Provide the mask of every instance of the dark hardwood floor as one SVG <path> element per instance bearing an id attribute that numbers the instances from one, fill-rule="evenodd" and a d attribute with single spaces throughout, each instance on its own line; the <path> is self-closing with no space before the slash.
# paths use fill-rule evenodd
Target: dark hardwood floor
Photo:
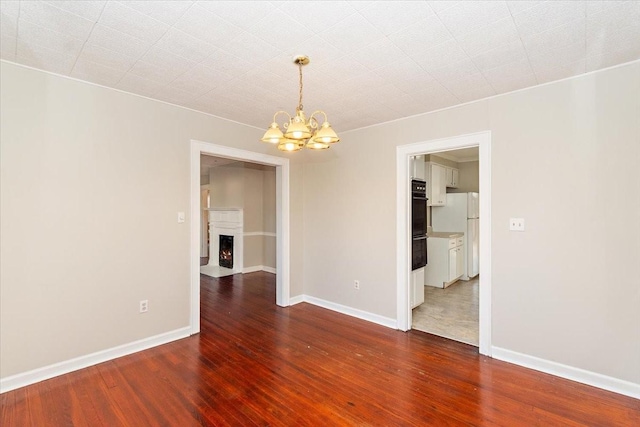
<path id="1" fill-rule="evenodd" d="M 474 347 L 415 331 L 403 333 L 304 303 L 288 308 L 275 306 L 275 275 L 260 272 L 217 279 L 201 276 L 202 332 L 198 335 L 2 394 L 0 426 L 190 426 L 194 425 L 267 426 L 319 426 L 504 425 L 545 426 L 554 425 L 625 426 L 640 425 L 640 401 L 481 356 Z"/>

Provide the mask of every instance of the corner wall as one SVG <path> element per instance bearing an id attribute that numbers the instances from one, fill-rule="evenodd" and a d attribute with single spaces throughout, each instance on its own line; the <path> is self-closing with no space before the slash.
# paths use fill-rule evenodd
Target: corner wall
<path id="1" fill-rule="evenodd" d="M 304 265 L 305 295 L 389 318 L 396 318 L 395 226 L 395 150 L 400 145 L 490 130 L 492 134 L 492 332 L 494 347 L 634 384 L 637 390 L 640 383 L 640 303 L 636 267 L 640 254 L 640 120 L 640 62 L 432 113 L 342 134 L 342 142 L 333 148 L 332 158 L 311 159 L 305 169 L 305 243 Z M 524 217 L 527 227 L 524 233 L 508 232 L 509 217 Z M 352 287 L 355 279 L 360 280 L 359 292 Z"/>
<path id="2" fill-rule="evenodd" d="M 0 379 L 185 328 L 189 325 L 190 270 L 189 223 L 177 223 L 176 212 L 183 211 L 189 219 L 189 140 L 196 139 L 266 153 L 269 147 L 258 143 L 261 130 L 152 100 L 27 68 L 1 61 L 0 125 L 1 188 L 0 215 Z M 138 302 L 148 298 L 149 312 L 138 314 Z"/>

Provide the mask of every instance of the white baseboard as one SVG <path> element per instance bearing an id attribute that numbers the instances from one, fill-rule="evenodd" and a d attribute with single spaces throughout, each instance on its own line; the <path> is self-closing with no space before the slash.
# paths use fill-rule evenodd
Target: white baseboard
<path id="1" fill-rule="evenodd" d="M 520 353 L 494 346 L 492 349 L 492 357 L 496 359 L 504 361 L 553 375 L 610 391 L 635 398 L 640 399 L 640 384 L 630 382 L 574 367 Z"/>
<path id="2" fill-rule="evenodd" d="M 255 266 L 247 267 L 243 268 L 242 273 L 244 274 L 251 273 L 259 271 L 262 271 L 262 266 L 258 265 L 259 266 Z"/>
<path id="3" fill-rule="evenodd" d="M 290 298 L 290 306 L 301 302 L 305 302 L 324 308 L 344 314 L 394 329 L 397 329 L 397 319 L 389 318 L 372 313 L 350 307 L 307 295 L 300 295 Z"/>
<path id="4" fill-rule="evenodd" d="M 289 302 L 289 304 L 290 306 L 298 304 L 305 301 L 305 295 L 298 295 L 294 297 L 290 297 Z"/>
<path id="5" fill-rule="evenodd" d="M 261 265 L 259 265 L 255 266 L 247 267 L 243 268 L 243 274 L 256 272 L 259 271 L 264 271 L 269 273 L 276 274 L 276 270 L 275 268 Z"/>
<path id="6" fill-rule="evenodd" d="M 190 336 L 191 327 L 186 327 L 172 331 L 136 341 L 90 354 L 11 376 L 0 379 L 0 394 L 61 375 L 121 357 Z"/>

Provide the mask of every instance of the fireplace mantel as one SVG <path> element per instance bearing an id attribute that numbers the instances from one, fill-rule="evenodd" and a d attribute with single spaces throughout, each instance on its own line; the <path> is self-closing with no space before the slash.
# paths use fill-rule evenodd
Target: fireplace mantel
<path id="1" fill-rule="evenodd" d="M 242 273 L 243 269 L 243 209 L 239 208 L 212 208 L 206 209 L 208 212 L 209 236 L 209 261 L 207 265 L 201 267 L 201 273 L 214 277 L 221 277 L 238 273 Z M 233 236 L 233 242 L 234 262 L 233 269 L 226 268 L 219 265 L 219 235 L 226 235 Z"/>

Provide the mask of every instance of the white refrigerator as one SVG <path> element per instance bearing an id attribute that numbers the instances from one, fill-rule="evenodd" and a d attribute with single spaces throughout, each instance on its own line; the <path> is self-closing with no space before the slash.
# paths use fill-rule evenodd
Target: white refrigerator
<path id="1" fill-rule="evenodd" d="M 467 193 L 446 193 L 446 205 L 432 207 L 432 228 L 434 232 L 464 232 L 465 256 L 465 271 L 462 280 L 468 280 L 479 274 L 479 194 L 475 192 Z"/>

